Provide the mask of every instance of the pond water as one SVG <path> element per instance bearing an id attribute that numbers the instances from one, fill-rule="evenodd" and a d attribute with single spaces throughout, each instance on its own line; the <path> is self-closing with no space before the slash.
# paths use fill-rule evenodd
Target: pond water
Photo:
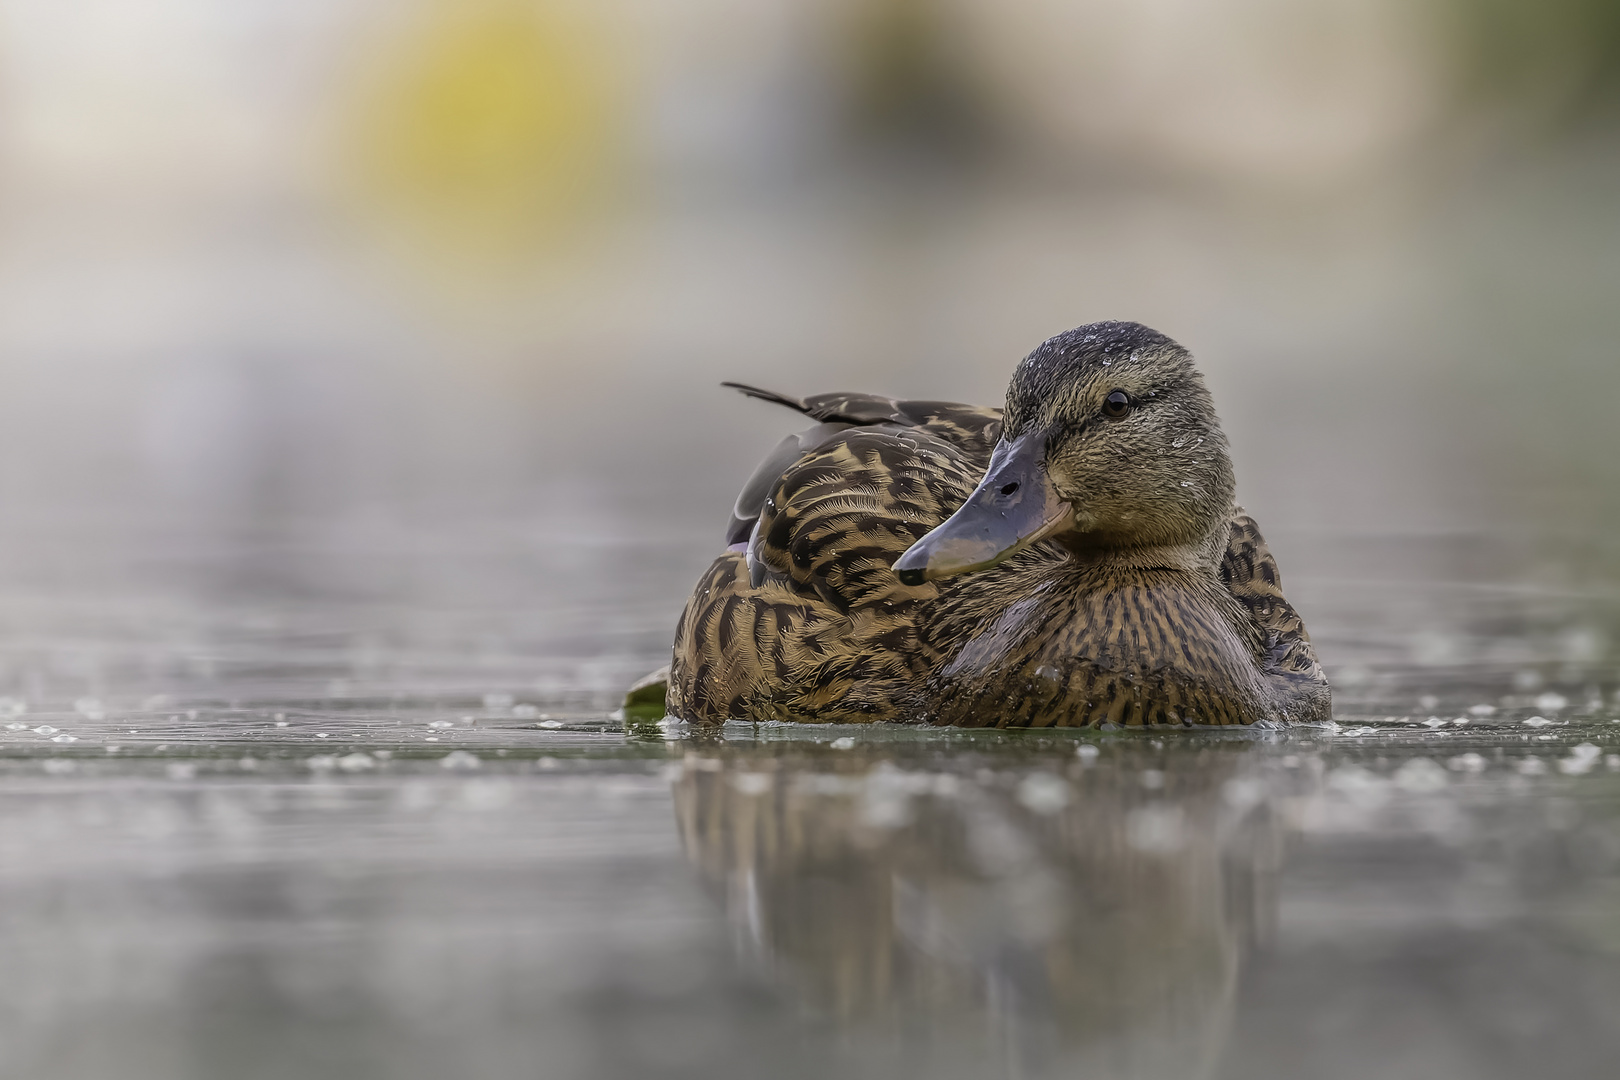
<path id="1" fill-rule="evenodd" d="M 615 718 L 613 695 L 666 650 L 677 597 L 713 539 L 536 542 L 532 522 L 488 520 L 213 534 L 84 528 L 11 531 L 0 656 L 11 693 L 0 704 L 0 1073 L 22 1077 L 1049 1077 L 1590 1077 L 1607 1072 L 1620 1040 L 1620 688 L 1610 656 L 1620 616 L 1616 590 L 1536 577 L 1534 557 L 1557 541 L 1461 534 L 1405 538 L 1276 536 L 1289 587 L 1338 683 L 1333 727 L 1282 732 L 1066 733 L 741 726 L 715 733 Z"/>

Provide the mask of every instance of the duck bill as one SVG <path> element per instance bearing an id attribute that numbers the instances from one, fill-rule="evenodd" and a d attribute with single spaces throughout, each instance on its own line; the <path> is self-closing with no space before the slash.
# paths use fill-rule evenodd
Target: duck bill
<path id="1" fill-rule="evenodd" d="M 896 561 L 893 567 L 903 584 L 912 585 L 991 567 L 1029 546 L 1066 528 L 1073 520 L 1073 507 L 1060 497 L 1047 476 L 1044 458 L 1045 435 L 1033 432 L 996 446 L 986 475 L 966 501 L 951 517 L 919 540 Z"/>

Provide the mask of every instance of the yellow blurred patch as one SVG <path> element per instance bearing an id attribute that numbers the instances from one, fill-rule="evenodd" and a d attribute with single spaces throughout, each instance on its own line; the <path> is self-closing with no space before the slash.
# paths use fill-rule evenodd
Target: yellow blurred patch
<path id="1" fill-rule="evenodd" d="M 382 64 L 363 99 L 354 140 L 362 197 L 401 224 L 471 253 L 509 254 L 533 247 L 582 215 L 610 182 L 622 123 L 607 46 L 599 33 L 576 14 L 550 5 L 446 0 L 431 7 L 429 17 Z"/>

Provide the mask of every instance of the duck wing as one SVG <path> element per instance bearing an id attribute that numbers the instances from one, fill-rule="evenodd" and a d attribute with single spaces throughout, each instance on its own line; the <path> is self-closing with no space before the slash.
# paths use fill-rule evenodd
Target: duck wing
<path id="1" fill-rule="evenodd" d="M 890 569 L 898 555 L 953 512 L 982 476 L 1000 429 L 1000 411 L 952 403 L 900 401 L 864 395 L 830 395 L 800 400 L 758 391 L 750 395 L 788 405 L 817 421 L 815 428 L 785 441 L 758 469 L 735 506 L 730 542 L 745 522 L 746 556 L 733 548 L 716 560 L 692 594 L 677 630 L 667 702 L 673 713 L 691 719 L 875 720 L 902 714 L 917 683 L 916 664 L 927 662 L 916 641 L 915 608 L 937 594 L 936 585 L 904 586 Z"/>
<path id="2" fill-rule="evenodd" d="M 1301 713 L 1295 720 L 1327 720 L 1330 713 L 1327 682 L 1302 619 L 1283 594 L 1279 569 L 1254 519 L 1240 509 L 1234 513 L 1228 544 L 1219 568 L 1220 580 L 1247 613 L 1264 647 L 1262 659 L 1267 674 L 1282 680 Z"/>
<path id="3" fill-rule="evenodd" d="M 741 383 L 724 381 L 721 385 L 741 391 L 744 395 L 787 407 L 816 420 L 816 425 L 787 437 L 764 458 L 739 493 L 727 525 L 726 544 L 746 543 L 772 488 L 789 466 L 827 445 L 842 432 L 858 427 L 892 431 L 916 429 L 952 444 L 961 453 L 986 464 L 1001 431 L 1001 410 L 952 402 L 915 399 L 897 399 L 875 395 L 848 393 L 830 393 L 800 399 Z"/>

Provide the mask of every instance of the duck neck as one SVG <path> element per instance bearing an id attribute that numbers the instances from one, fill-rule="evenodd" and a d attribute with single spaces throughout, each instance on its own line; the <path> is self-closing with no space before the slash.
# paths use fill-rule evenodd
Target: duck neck
<path id="1" fill-rule="evenodd" d="M 1223 521 L 1212 527 L 1201 537 L 1181 543 L 1138 545 L 1099 542 L 1098 538 L 1082 533 L 1074 533 L 1059 538 L 1079 565 L 1088 569 L 1173 570 L 1199 574 L 1216 574 L 1227 545 L 1227 536 L 1230 531 L 1230 521 Z"/>

